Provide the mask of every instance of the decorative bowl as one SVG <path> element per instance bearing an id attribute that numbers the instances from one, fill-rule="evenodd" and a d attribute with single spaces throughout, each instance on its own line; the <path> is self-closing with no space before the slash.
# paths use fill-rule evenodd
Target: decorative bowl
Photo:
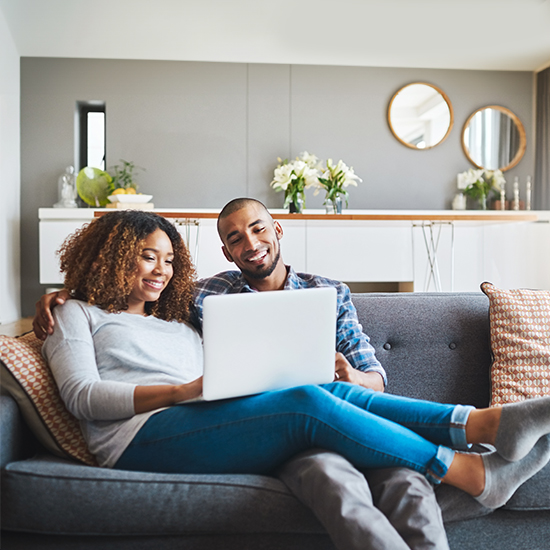
<path id="1" fill-rule="evenodd" d="M 149 202 L 152 198 L 152 195 L 138 194 L 117 194 L 115 195 L 110 195 L 107 197 L 111 203 L 145 203 Z"/>

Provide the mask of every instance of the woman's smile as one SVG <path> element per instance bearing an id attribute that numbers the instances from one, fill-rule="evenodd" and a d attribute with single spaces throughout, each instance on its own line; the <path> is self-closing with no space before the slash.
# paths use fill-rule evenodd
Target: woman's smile
<path id="1" fill-rule="evenodd" d="M 152 289 L 157 290 L 161 290 L 163 289 L 165 285 L 165 281 L 163 280 L 157 280 L 143 279 L 144 284 L 151 287 Z"/>

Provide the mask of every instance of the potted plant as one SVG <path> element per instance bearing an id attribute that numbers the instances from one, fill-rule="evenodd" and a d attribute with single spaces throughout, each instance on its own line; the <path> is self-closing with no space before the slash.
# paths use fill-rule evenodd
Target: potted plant
<path id="1" fill-rule="evenodd" d="M 356 187 L 358 182 L 363 182 L 354 172 L 353 168 L 349 167 L 340 159 L 335 166 L 331 158 L 326 161 L 326 168 L 323 173 L 318 179 L 319 185 L 315 192 L 316 195 L 320 189 L 324 189 L 326 193 L 324 203 L 327 209 L 327 213 L 332 210 L 333 213 L 342 213 L 342 196 L 345 200 L 347 209 L 349 193 L 346 188 L 351 185 Z"/>
<path id="2" fill-rule="evenodd" d="M 112 178 L 113 191 L 112 194 L 136 194 L 138 186 L 135 180 L 134 172 L 144 169 L 137 166 L 132 162 L 121 159 L 120 162 L 123 164 L 113 166 L 109 171 Z"/>
<path id="3" fill-rule="evenodd" d="M 301 213 L 305 205 L 305 189 L 318 186 L 318 171 L 315 166 L 318 161 L 317 156 L 304 152 L 298 157 L 292 161 L 278 159 L 279 164 L 274 171 L 274 178 L 271 185 L 275 191 L 284 191 L 284 208 L 289 208 L 290 213 Z"/>
<path id="4" fill-rule="evenodd" d="M 468 171 L 458 174 L 457 181 L 458 188 L 468 197 L 478 201 L 479 208 L 483 210 L 487 210 L 487 200 L 491 192 L 500 193 L 505 183 L 504 176 L 500 170 L 469 169 Z"/>

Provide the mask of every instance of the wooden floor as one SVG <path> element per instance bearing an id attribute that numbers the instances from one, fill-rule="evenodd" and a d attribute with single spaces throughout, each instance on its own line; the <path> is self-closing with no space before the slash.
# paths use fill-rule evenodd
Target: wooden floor
<path id="1" fill-rule="evenodd" d="M 0 335 L 14 336 L 18 336 L 32 330 L 32 318 L 25 318 L 14 322 L 5 324 L 0 324 Z"/>

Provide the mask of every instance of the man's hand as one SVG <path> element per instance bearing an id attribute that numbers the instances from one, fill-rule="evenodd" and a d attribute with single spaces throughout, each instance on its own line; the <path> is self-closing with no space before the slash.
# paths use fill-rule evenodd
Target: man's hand
<path id="1" fill-rule="evenodd" d="M 338 352 L 336 353 L 335 368 L 335 381 L 341 381 L 356 384 L 377 391 L 384 391 L 384 382 L 381 375 L 376 372 L 363 372 L 353 368 L 342 353 Z"/>
<path id="2" fill-rule="evenodd" d="M 48 335 L 53 333 L 54 325 L 54 321 L 51 310 L 56 306 L 65 303 L 66 299 L 70 299 L 70 295 L 68 291 L 64 289 L 62 290 L 43 295 L 36 304 L 35 316 L 32 323 L 34 334 L 41 340 L 45 340 Z"/>

